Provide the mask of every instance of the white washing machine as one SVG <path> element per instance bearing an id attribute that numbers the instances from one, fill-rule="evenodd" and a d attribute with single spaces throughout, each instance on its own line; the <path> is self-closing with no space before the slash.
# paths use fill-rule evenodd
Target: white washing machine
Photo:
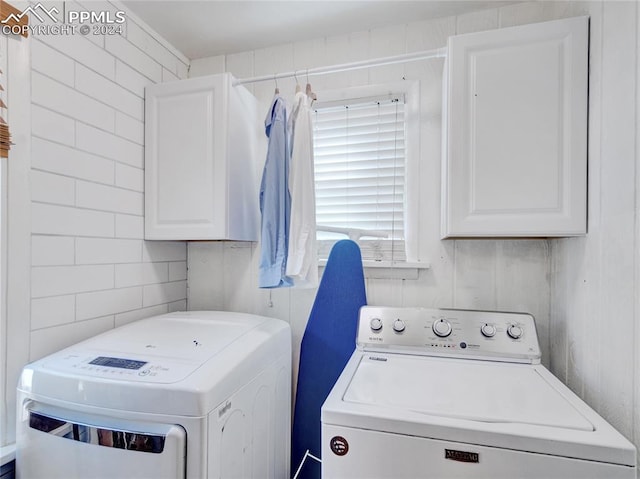
<path id="1" fill-rule="evenodd" d="M 291 393 L 291 338 L 288 324 L 280 320 L 245 314 L 222 312 L 179 312 L 145 319 L 117 328 L 37 361 L 24 368 L 19 385 L 16 464 L 19 479 L 83 478 L 278 478 L 289 477 L 289 460 Z"/>
<path id="2" fill-rule="evenodd" d="M 356 349 L 322 408 L 322 474 L 324 478 L 439 478 L 636 478 L 636 448 L 540 364 L 540 351 L 533 317 L 526 314 L 428 309 L 365 307 L 360 312 Z"/>

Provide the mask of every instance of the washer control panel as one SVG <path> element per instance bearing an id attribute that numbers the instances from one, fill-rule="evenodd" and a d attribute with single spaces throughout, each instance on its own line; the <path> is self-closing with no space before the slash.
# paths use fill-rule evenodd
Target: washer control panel
<path id="1" fill-rule="evenodd" d="M 529 362 L 536 363 L 540 361 L 540 351 L 534 319 L 530 314 L 486 311 L 443 309 L 378 307 L 366 306 L 360 309 L 357 339 L 357 348 L 365 350 L 386 350 L 411 354 L 438 355 Z"/>

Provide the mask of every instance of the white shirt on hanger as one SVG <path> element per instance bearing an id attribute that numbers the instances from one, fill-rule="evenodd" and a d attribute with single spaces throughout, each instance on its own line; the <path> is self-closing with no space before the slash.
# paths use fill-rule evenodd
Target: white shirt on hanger
<path id="1" fill-rule="evenodd" d="M 315 189 L 311 98 L 304 92 L 297 92 L 290 117 L 292 137 L 292 146 L 289 176 L 289 189 L 291 197 L 291 206 L 288 253 L 286 268 L 286 275 L 294 280 L 294 285 L 304 287 L 315 287 L 318 282 L 318 269 L 316 235 Z"/>

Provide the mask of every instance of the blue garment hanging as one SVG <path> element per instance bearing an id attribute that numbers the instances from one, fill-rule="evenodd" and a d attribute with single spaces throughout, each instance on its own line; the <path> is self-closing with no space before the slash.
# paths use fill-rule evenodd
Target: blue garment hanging
<path id="1" fill-rule="evenodd" d="M 305 458 L 307 451 L 315 457 L 321 457 L 321 407 L 355 349 L 357 324 L 360 308 L 367 304 L 363 268 L 360 250 L 357 244 L 350 240 L 341 240 L 335 244 L 330 253 L 309 318 L 302 341 L 301 347 L 292 436 L 292 475 L 300 468 L 298 479 L 320 479 L 320 464 L 313 459 Z"/>
<path id="2" fill-rule="evenodd" d="M 265 122 L 266 134 L 269 140 L 267 154 L 260 189 L 260 209 L 262 217 L 261 228 L 261 250 L 259 268 L 259 288 L 272 288 L 292 285 L 291 279 L 286 276 L 286 261 L 288 253 L 288 241 L 291 201 L 288 187 L 290 159 L 289 133 L 288 128 L 286 103 L 282 97 L 276 95 L 273 101 Z"/>

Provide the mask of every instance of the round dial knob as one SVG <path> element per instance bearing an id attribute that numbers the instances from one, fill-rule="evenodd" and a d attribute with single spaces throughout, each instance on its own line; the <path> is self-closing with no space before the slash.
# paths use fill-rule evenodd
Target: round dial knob
<path id="1" fill-rule="evenodd" d="M 377 318 L 372 318 L 370 321 L 370 326 L 372 330 L 376 332 L 382 330 L 383 324 L 381 319 Z"/>
<path id="2" fill-rule="evenodd" d="M 514 339 L 520 339 L 523 335 L 524 332 L 520 326 L 513 324 L 508 327 L 507 332 L 508 336 L 509 336 Z"/>
<path id="3" fill-rule="evenodd" d="M 405 322 L 400 319 L 396 319 L 393 324 L 393 330 L 399 333 L 404 331 L 405 329 Z"/>
<path id="4" fill-rule="evenodd" d="M 496 334 L 496 330 L 495 326 L 491 324 L 485 323 L 485 324 L 481 326 L 481 331 L 482 335 L 488 338 L 492 337 Z"/>
<path id="5" fill-rule="evenodd" d="M 446 337 L 450 335 L 452 330 L 451 324 L 445 319 L 441 319 L 434 321 L 432 329 L 435 334 L 440 337 Z"/>

